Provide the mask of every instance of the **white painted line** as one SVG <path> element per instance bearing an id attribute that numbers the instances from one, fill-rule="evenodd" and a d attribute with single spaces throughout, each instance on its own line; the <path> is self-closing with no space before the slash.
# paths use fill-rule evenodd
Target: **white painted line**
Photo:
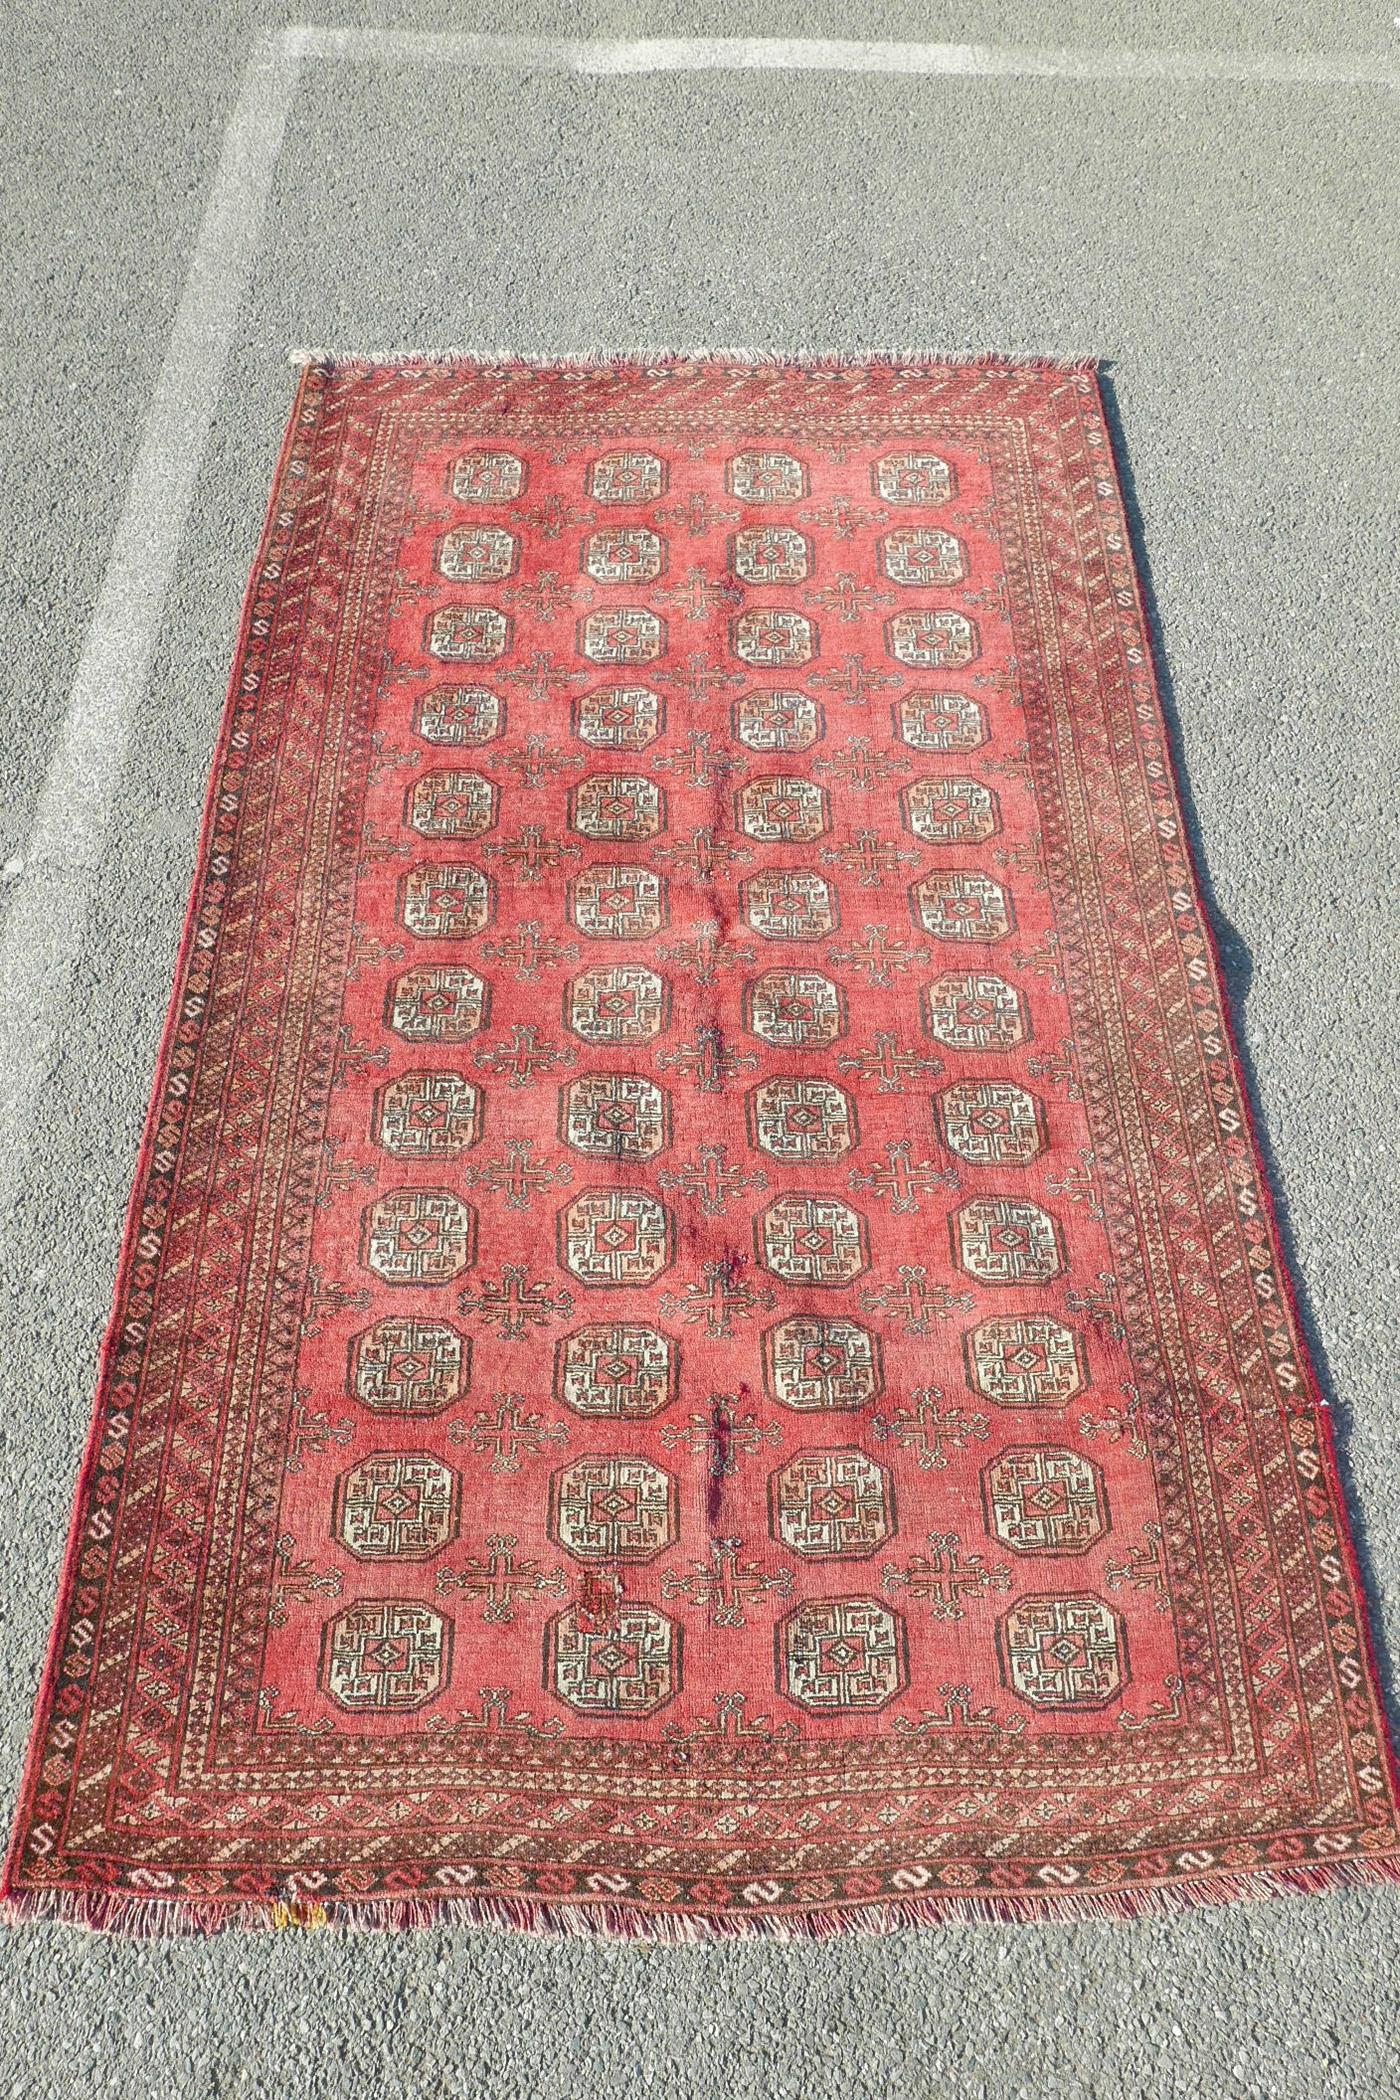
<path id="1" fill-rule="evenodd" d="M 297 25 L 282 32 L 285 50 L 300 57 L 364 62 L 568 72 L 587 77 L 718 71 L 774 71 L 945 76 L 1302 84 L 1400 86 L 1400 71 L 1393 62 L 1326 54 L 1261 54 L 1208 51 L 1167 52 L 971 44 L 768 38 L 573 39 L 525 35 L 503 36 Z"/>
<path id="2" fill-rule="evenodd" d="M 210 427 L 299 75 L 299 60 L 269 34 L 253 46 L 231 115 L 164 360 L 143 426 L 137 458 L 18 878 L 14 881 L 0 954 L 0 1229 L 9 1222 L 40 1087 L 62 1047 L 54 1040 L 64 989 L 83 941 L 113 801 L 133 728 L 145 695 L 165 603 L 202 466 Z"/>
<path id="3" fill-rule="evenodd" d="M 252 49 L 235 102 L 106 569 L 27 848 L 2 870 L 12 889 L 0 954 L 0 1232 L 8 1228 L 39 1093 L 61 1048 L 56 1039 L 64 991 L 83 940 L 114 796 L 147 683 L 177 556 L 191 508 L 240 308 L 253 264 L 289 114 L 305 60 L 549 70 L 589 78 L 667 73 L 770 71 L 944 76 L 1301 84 L 1309 86 L 1400 86 L 1400 71 L 1392 65 L 1340 56 L 1082 51 L 992 45 L 796 39 L 577 39 L 332 28 L 301 25 L 261 35 Z"/>

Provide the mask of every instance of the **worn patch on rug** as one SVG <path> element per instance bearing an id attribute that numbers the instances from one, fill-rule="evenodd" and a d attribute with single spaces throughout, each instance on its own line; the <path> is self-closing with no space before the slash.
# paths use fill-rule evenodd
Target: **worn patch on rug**
<path id="1" fill-rule="evenodd" d="M 1327 1423 L 1300 1337 L 1184 831 L 1096 375 L 1052 366 L 714 362 L 592 366 L 314 365 L 304 372 L 249 593 L 8 1877 L 10 1905 L 151 1931 L 238 1922 L 477 1920 L 688 1935 L 979 1915 L 1122 1914 L 1240 1892 L 1397 1875 L 1397 1790 Z"/>

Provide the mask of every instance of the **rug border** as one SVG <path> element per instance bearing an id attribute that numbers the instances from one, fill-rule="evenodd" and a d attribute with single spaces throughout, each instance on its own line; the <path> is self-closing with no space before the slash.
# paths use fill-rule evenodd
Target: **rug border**
<path id="1" fill-rule="evenodd" d="M 110 1310 L 97 1358 L 93 1405 L 73 1493 L 70 1521 L 0 1889 L 0 1925 L 51 1919 L 137 1939 L 202 1936 L 226 1929 L 403 1929 L 450 1925 L 694 1945 L 734 1938 L 819 1941 L 847 1931 L 872 1935 L 949 1923 L 1070 1923 L 1174 1916 L 1204 1906 L 1345 1888 L 1400 1886 L 1400 1852 L 1297 1865 L 1224 1869 L 1126 1889 L 845 1900 L 836 1906 L 755 1912 L 655 1908 L 631 1901 L 461 1895 L 336 1897 L 327 1903 L 290 1898 L 174 1898 L 95 1890 L 16 1887 L 14 1878 L 27 1836 L 26 1808 L 33 1791 L 79 1567 L 85 1510 L 106 1420 L 98 1404 L 121 1325 L 124 1281 L 137 1251 L 140 1204 L 160 1122 L 160 1085 L 182 1010 L 181 994 L 198 927 L 204 867 L 218 814 L 221 779 L 233 737 L 254 610 L 308 393 L 335 373 L 401 370 L 649 372 L 696 367 L 924 371 L 989 367 L 1090 377 L 1127 538 L 1134 611 L 1144 638 L 1148 681 L 1163 733 L 1167 786 L 1205 945 L 1230 1070 L 1294 1337 L 1303 1406 L 1313 1413 L 1345 1571 L 1356 1597 L 1363 1660 L 1377 1704 L 1378 1756 L 1394 1797 L 1400 1796 L 1400 1758 L 1379 1663 L 1371 1588 L 1359 1556 L 1331 1406 L 1324 1393 L 1301 1315 L 1290 1244 L 1283 1231 L 1255 1100 L 1248 1079 L 1197 842 L 1185 820 L 1179 728 L 1164 708 L 1161 645 L 1145 604 L 1142 548 L 1124 496 L 1124 444 L 1103 393 L 1104 358 L 1065 359 L 988 351 L 947 355 L 929 351 L 797 353 L 742 349 L 628 351 L 493 357 L 447 349 L 370 357 L 308 349 L 287 353 L 299 376 L 273 473 L 265 516 L 243 596 L 226 695 L 211 759 L 185 914 L 120 1241 Z"/>

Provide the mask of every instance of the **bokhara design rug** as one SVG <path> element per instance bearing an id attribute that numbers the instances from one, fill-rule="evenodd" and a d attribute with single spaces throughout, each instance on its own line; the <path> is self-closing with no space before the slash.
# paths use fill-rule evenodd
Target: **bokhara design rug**
<path id="1" fill-rule="evenodd" d="M 1122 1914 L 1239 1892 L 1400 1875 L 1396 1787 L 1328 1430 L 1298 1330 L 1185 839 L 1095 374 L 1040 366 L 756 365 L 721 361 L 609 367 L 319 366 L 304 373 L 248 600 L 8 1881 L 9 1903 L 147 1931 L 276 1920 L 461 1918 L 684 1935 L 973 1915 Z"/>

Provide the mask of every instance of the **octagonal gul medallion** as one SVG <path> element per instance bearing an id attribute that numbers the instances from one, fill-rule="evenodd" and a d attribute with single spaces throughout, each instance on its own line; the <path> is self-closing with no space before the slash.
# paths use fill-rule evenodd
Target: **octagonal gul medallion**
<path id="1" fill-rule="evenodd" d="M 738 615 L 731 625 L 732 648 L 736 656 L 751 668 L 788 669 L 812 662 L 818 653 L 819 635 L 815 624 L 794 610 L 777 608 L 753 608 Z"/>
<path id="2" fill-rule="evenodd" d="M 566 992 L 565 1020 L 572 1031 L 587 1042 L 615 1046 L 650 1041 L 670 1023 L 670 986 L 657 972 L 641 965 L 623 964 L 584 972 L 569 982 Z"/>
<path id="3" fill-rule="evenodd" d="M 964 614 L 949 610 L 925 610 L 898 614 L 885 624 L 887 650 L 899 662 L 918 668 L 957 668 L 973 662 L 981 651 L 976 627 Z"/>
<path id="4" fill-rule="evenodd" d="M 839 924 L 839 906 L 836 892 L 825 878 L 810 870 L 800 869 L 766 869 L 741 883 L 740 890 L 745 919 L 753 931 L 768 939 L 797 940 L 820 938 L 834 931 Z"/>
<path id="5" fill-rule="evenodd" d="M 431 1454 L 418 1451 L 373 1452 L 338 1477 L 333 1502 L 333 1530 L 341 1545 L 356 1558 L 368 1560 L 424 1560 L 432 1557 L 458 1535 L 461 1482 L 456 1471 Z"/>
<path id="6" fill-rule="evenodd" d="M 588 1288 L 625 1288 L 649 1284 L 667 1267 L 674 1253 L 674 1224 L 670 1213 L 658 1199 L 641 1189 L 597 1188 L 582 1191 L 557 1216 L 557 1251 L 560 1264 Z"/>
<path id="7" fill-rule="evenodd" d="M 405 1188 L 388 1191 L 364 1210 L 360 1256 L 366 1267 L 387 1284 L 427 1286 L 449 1282 L 474 1260 L 477 1222 L 475 1210 L 449 1190 Z"/>
<path id="8" fill-rule="evenodd" d="M 804 581 L 811 573 L 812 553 L 811 544 L 804 534 L 789 525 L 770 524 L 745 528 L 733 536 L 729 543 L 730 565 L 735 575 L 745 583 L 757 585 Z"/>
<path id="9" fill-rule="evenodd" d="M 575 1150 L 589 1157 L 621 1161 L 651 1159 L 670 1142 L 670 1097 L 659 1085 L 639 1074 L 610 1072 L 581 1075 L 560 1090 L 559 1136 Z"/>
<path id="10" fill-rule="evenodd" d="M 918 781 L 903 789 L 899 800 L 906 827 L 926 843 L 939 845 L 982 842 L 994 836 L 1000 827 L 1000 813 L 996 794 L 980 782 L 960 777 Z"/>
<path id="11" fill-rule="evenodd" d="M 459 1073 L 448 1071 L 417 1071 L 405 1073 L 376 1092 L 373 1134 L 379 1144 L 398 1157 L 431 1159 L 454 1156 L 477 1142 L 480 1124 L 480 1091 Z"/>
<path id="12" fill-rule="evenodd" d="M 506 717 L 505 702 L 486 687 L 438 686 L 414 703 L 414 731 L 426 741 L 437 745 L 466 746 L 480 745 L 494 740 L 504 728 Z"/>
<path id="13" fill-rule="evenodd" d="M 618 526 L 589 535 L 583 544 L 582 563 L 584 572 L 595 581 L 603 583 L 649 582 L 658 578 L 664 569 L 665 544 L 656 532 L 644 526 Z"/>
<path id="14" fill-rule="evenodd" d="M 731 458 L 726 467 L 726 486 L 730 494 L 750 503 L 790 503 L 801 499 L 808 494 L 807 468 L 799 459 L 782 451 L 754 449 L 744 451 Z"/>
<path id="15" fill-rule="evenodd" d="M 1000 885 L 990 876 L 975 870 L 941 870 L 928 873 L 910 888 L 910 903 L 916 923 L 935 938 L 975 942 L 990 942 L 1005 937 L 1015 924 L 1011 901 Z"/>
<path id="16" fill-rule="evenodd" d="M 873 492 L 886 503 L 933 505 L 948 502 L 957 490 L 953 466 L 936 454 L 912 450 L 885 454 L 874 463 L 871 476 Z"/>
<path id="17" fill-rule="evenodd" d="M 451 495 L 460 502 L 495 504 L 512 500 L 523 494 L 527 479 L 527 466 L 521 458 L 505 451 L 485 451 L 462 456 L 453 463 L 450 478 Z"/>
<path id="18" fill-rule="evenodd" d="M 982 1473 L 983 1502 L 988 1532 L 1004 1545 L 1017 1553 L 1051 1556 L 1083 1553 L 1100 1540 L 1110 1527 L 1101 1469 L 1082 1453 L 1055 1446 L 1028 1445 L 1006 1448 Z"/>
<path id="19" fill-rule="evenodd" d="M 1004 1681 L 1013 1692 L 1034 1707 L 1044 1710 L 1089 1711 L 1103 1708 L 1120 1696 L 1129 1678 L 1126 1636 L 1120 1616 L 1102 1599 L 1092 1594 L 1023 1596 L 998 1622 L 997 1647 Z"/>
<path id="20" fill-rule="evenodd" d="M 998 1406 L 1020 1408 L 1060 1408 L 1068 1404 L 1089 1382 L 1082 1338 L 1076 1331 L 1046 1314 L 997 1318 L 984 1320 L 964 1337 L 964 1349 L 970 1383 L 982 1394 Z"/>
<path id="21" fill-rule="evenodd" d="M 887 1470 L 860 1449 L 801 1450 L 769 1476 L 769 1524 L 773 1539 L 807 1560 L 866 1559 L 884 1544 L 895 1528 L 893 1483 Z"/>
<path id="22" fill-rule="evenodd" d="M 603 842 L 628 842 L 650 838 L 665 828 L 665 793 L 655 781 L 643 775 L 607 774 L 589 776 L 571 791 L 568 803 L 570 827 L 582 836 Z"/>
<path id="23" fill-rule="evenodd" d="M 776 1634 L 776 1673 L 778 1690 L 814 1715 L 873 1711 L 888 1705 L 908 1684 L 907 1632 L 902 1615 L 878 1600 L 866 1597 L 843 1597 L 805 1602 L 780 1622 Z"/>
<path id="24" fill-rule="evenodd" d="M 514 534 L 500 526 L 474 523 L 457 527 L 446 534 L 439 548 L 438 566 L 441 574 L 451 580 L 472 582 L 503 580 L 513 576 L 518 565 L 519 547 Z"/>
<path id="25" fill-rule="evenodd" d="M 491 920 L 493 905 L 493 886 L 483 871 L 463 862 L 436 862 L 417 865 L 401 879 L 398 889 L 398 916 L 401 924 L 420 939 L 460 940 L 481 932 Z"/>
<path id="26" fill-rule="evenodd" d="M 667 467 L 658 456 L 639 450 L 621 450 L 602 455 L 590 465 L 587 480 L 587 491 L 594 501 L 609 503 L 637 503 L 651 500 L 663 494 L 667 485 Z"/>
<path id="27" fill-rule="evenodd" d="M 963 1081 L 935 1096 L 943 1137 L 951 1151 L 972 1164 L 988 1166 L 1030 1164 L 1045 1148 L 1045 1131 L 1042 1105 L 1035 1096 L 1015 1084 L 991 1080 Z"/>
<path id="28" fill-rule="evenodd" d="M 431 655 L 442 661 L 493 662 L 505 656 L 511 640 L 512 624 L 506 615 L 497 608 L 486 605 L 443 606 L 429 617 L 425 644 Z"/>
<path id="29" fill-rule="evenodd" d="M 644 687 L 607 687 L 578 698 L 573 702 L 573 727 L 577 738 L 597 749 L 642 750 L 657 738 L 665 724 L 664 702 L 652 689 Z"/>
<path id="30" fill-rule="evenodd" d="M 971 751 L 986 742 L 989 732 L 985 711 L 979 702 L 961 693 L 926 691 L 909 693 L 892 709 L 895 732 L 908 747 L 921 751 L 952 752 Z"/>
<path id="31" fill-rule="evenodd" d="M 663 655 L 666 645 L 665 625 L 655 613 L 644 607 L 618 606 L 589 613 L 578 625 L 578 652 L 593 663 L 626 665 L 650 663 Z"/>
<path id="32" fill-rule="evenodd" d="M 804 693 L 792 691 L 753 692 L 733 703 L 731 725 L 736 739 L 748 748 L 760 752 L 805 752 L 820 740 L 825 731 L 825 715 L 819 703 Z"/>
<path id="33" fill-rule="evenodd" d="M 785 1282 L 820 1288 L 837 1288 L 849 1284 L 868 1267 L 867 1226 L 862 1215 L 838 1198 L 823 1194 L 792 1194 L 777 1199 L 754 1222 L 757 1256 L 762 1266 Z"/>
<path id="34" fill-rule="evenodd" d="M 764 1384 L 770 1398 L 801 1413 L 861 1409 L 884 1390 L 881 1348 L 878 1338 L 854 1320 L 803 1313 L 791 1317 L 768 1329 L 763 1338 Z"/>
<path id="35" fill-rule="evenodd" d="M 478 1033 L 489 1017 L 490 987 L 466 967 L 416 968 L 401 973 L 390 985 L 385 1009 L 389 1028 L 407 1040 L 461 1042 Z"/>
<path id="36" fill-rule="evenodd" d="M 567 886 L 571 922 L 583 934 L 596 939 L 634 940 L 647 938 L 659 931 L 668 919 L 668 893 L 665 878 L 645 865 L 604 864 L 591 867 Z"/>
<path id="37" fill-rule="evenodd" d="M 607 1721 L 649 1717 L 667 1704 L 681 1686 L 682 1628 L 654 1606 L 622 1600 L 599 1626 L 578 1607 L 551 1620 L 546 1641 L 546 1678 L 556 1695 L 580 1714 Z"/>
<path id="38" fill-rule="evenodd" d="M 472 838 L 492 829 L 497 819 L 497 791 L 493 783 L 477 773 L 443 770 L 424 774 L 412 785 L 405 799 L 405 822 L 420 834 L 431 837 Z"/>
<path id="39" fill-rule="evenodd" d="M 854 1103 L 841 1087 L 824 1079 L 796 1076 L 777 1076 L 764 1081 L 745 1097 L 750 1142 L 785 1165 L 839 1159 L 859 1141 Z"/>
<path id="40" fill-rule="evenodd" d="M 471 1340 L 443 1321 L 408 1318 L 385 1318 L 357 1336 L 351 1346 L 350 1382 L 355 1398 L 377 1415 L 431 1415 L 439 1413 L 470 1388 Z"/>
<path id="41" fill-rule="evenodd" d="M 1029 1018 L 1022 996 L 1016 987 L 991 972 L 976 971 L 946 974 L 924 990 L 922 1002 L 925 1030 L 939 1042 L 959 1050 L 1009 1049 L 1025 1041 L 1031 1034 Z"/>
<path id="42" fill-rule="evenodd" d="M 829 828 L 829 807 L 826 791 L 813 781 L 794 776 L 774 776 L 748 782 L 735 794 L 735 813 L 738 826 L 748 837 L 766 843 L 805 842 L 821 837 Z"/>
<path id="43" fill-rule="evenodd" d="M 818 972 L 802 970 L 770 971 L 744 985 L 743 1012 L 746 1027 L 760 1039 L 776 1047 L 792 1049 L 830 1046 L 846 1032 L 847 1014 L 844 992 L 835 982 Z"/>
<path id="44" fill-rule="evenodd" d="M 959 581 L 966 575 L 966 556 L 962 543 L 954 534 L 934 526 L 909 526 L 888 534 L 879 543 L 880 564 L 884 574 L 890 581 L 905 587 L 947 586 Z"/>
<path id="45" fill-rule="evenodd" d="M 668 1406 L 675 1396 L 679 1356 L 670 1338 L 655 1328 L 636 1323 L 614 1322 L 586 1326 L 569 1335 L 557 1345 L 555 1364 L 555 1394 L 564 1404 L 583 1416 L 627 1420 L 646 1420 Z"/>
<path id="46" fill-rule="evenodd" d="M 554 1473 L 550 1483 L 549 1535 L 576 1559 L 587 1561 L 650 1561 L 676 1540 L 678 1525 L 678 1487 L 675 1478 L 645 1458 L 629 1454 L 586 1454 Z"/>
<path id="47" fill-rule="evenodd" d="M 328 1620 L 322 1635 L 319 1677 L 326 1694 L 347 1712 L 368 1714 L 409 1712 L 428 1704 L 450 1680 L 452 1648 L 452 1621 L 428 1605 L 398 1598 L 360 1600 Z"/>
<path id="48" fill-rule="evenodd" d="M 953 1214 L 951 1222 L 955 1258 L 968 1275 L 985 1284 L 1006 1286 L 1048 1282 L 1061 1273 L 1065 1265 L 1062 1238 L 1056 1221 L 1035 1203 L 1005 1197 L 987 1197 L 968 1202 Z"/>

